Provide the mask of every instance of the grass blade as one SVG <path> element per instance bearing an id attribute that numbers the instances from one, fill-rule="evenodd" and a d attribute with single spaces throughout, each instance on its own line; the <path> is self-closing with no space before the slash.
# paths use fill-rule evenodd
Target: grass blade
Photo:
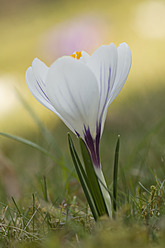
<path id="1" fill-rule="evenodd" d="M 118 135 L 118 136 L 115 152 L 114 166 L 113 181 L 113 207 L 115 213 L 117 209 L 117 185 L 118 169 L 119 154 L 120 140 L 120 135 Z"/>
<path id="2" fill-rule="evenodd" d="M 91 210 L 95 220 L 97 220 L 98 216 L 98 213 L 94 202 L 91 193 L 91 191 L 89 182 L 83 167 L 78 156 L 76 151 L 72 140 L 70 136 L 70 134 L 68 134 L 68 138 L 70 151 L 75 168 L 79 178 L 81 184 L 85 195 Z"/>
<path id="3" fill-rule="evenodd" d="M 90 156 L 85 144 L 81 138 L 80 139 L 80 144 L 82 155 L 84 162 L 86 172 L 89 182 L 91 190 L 91 193 L 95 202 L 95 204 L 98 210 L 99 214 L 99 216 L 106 214 L 108 215 L 108 213 L 104 199 L 100 186 L 99 182 L 96 175 Z"/>
<path id="4" fill-rule="evenodd" d="M 55 161 L 55 157 L 45 149 L 37 144 L 31 141 L 20 137 L 5 133 L 0 132 L 0 135 L 11 139 L 19 142 L 29 146 L 41 152 L 49 157 L 53 160 Z"/>
<path id="5" fill-rule="evenodd" d="M 12 197 L 11 197 L 14 204 L 16 208 L 16 209 L 20 216 L 22 216 L 22 214 L 17 204 L 16 203 L 15 199 Z"/>
<path id="6" fill-rule="evenodd" d="M 34 233 L 35 228 L 34 230 L 35 222 L 35 210 L 36 212 L 35 207 L 35 196 L 36 195 L 32 194 L 33 202 L 33 215 L 32 215 L 33 217 L 34 215 L 32 224 L 33 228 L 33 235 Z"/>
<path id="7" fill-rule="evenodd" d="M 47 185 L 46 178 L 47 177 L 43 176 L 43 180 L 41 180 L 41 188 L 43 195 L 45 201 L 48 202 L 48 196 Z"/>

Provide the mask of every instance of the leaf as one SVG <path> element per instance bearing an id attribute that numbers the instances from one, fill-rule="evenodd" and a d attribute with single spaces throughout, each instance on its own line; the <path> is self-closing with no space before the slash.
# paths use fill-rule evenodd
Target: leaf
<path id="1" fill-rule="evenodd" d="M 81 184 L 85 195 L 91 210 L 95 220 L 97 221 L 99 213 L 98 212 L 91 194 L 91 191 L 89 181 L 82 165 L 75 149 L 73 142 L 69 133 L 68 134 L 68 139 L 70 151 L 75 168 L 79 178 Z"/>
<path id="2" fill-rule="evenodd" d="M 105 214 L 109 215 L 108 214 L 108 213 L 104 199 L 100 186 L 99 182 L 96 175 L 92 162 L 88 151 L 86 146 L 83 140 L 80 137 L 80 144 L 82 155 L 84 162 L 86 172 L 87 176 L 87 177 L 89 181 L 91 192 L 92 195 L 96 206 L 100 217 Z"/>
<path id="3" fill-rule="evenodd" d="M 0 135 L 11 139 L 22 143 L 27 145 L 43 153 L 48 156 L 54 160 L 55 160 L 55 157 L 45 149 L 37 144 L 33 142 L 23 138 L 9 134 L 0 132 Z"/>
<path id="4" fill-rule="evenodd" d="M 113 181 L 113 208 L 116 213 L 117 207 L 117 185 L 118 169 L 119 154 L 120 140 L 120 135 L 118 135 L 118 137 L 116 145 L 115 153 L 114 166 Z"/>
<path id="5" fill-rule="evenodd" d="M 46 178 L 47 177 L 43 176 L 43 183 L 41 180 L 41 186 L 44 198 L 45 201 L 48 202 L 48 197 L 47 184 Z"/>

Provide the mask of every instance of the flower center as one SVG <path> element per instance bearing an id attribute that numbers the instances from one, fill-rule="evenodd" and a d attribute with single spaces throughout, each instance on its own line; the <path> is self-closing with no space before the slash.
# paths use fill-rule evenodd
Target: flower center
<path id="1" fill-rule="evenodd" d="M 77 51 L 71 55 L 70 56 L 76 59 L 80 59 L 81 56 L 82 58 L 82 53 Z"/>

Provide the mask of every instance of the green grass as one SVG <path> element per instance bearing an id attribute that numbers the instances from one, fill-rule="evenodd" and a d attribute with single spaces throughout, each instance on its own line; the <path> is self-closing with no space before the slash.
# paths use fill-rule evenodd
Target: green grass
<path id="1" fill-rule="evenodd" d="M 15 204 L 8 195 L 6 186 L 3 181 L 6 174 L 4 169 L 1 181 L 1 217 L 5 211 L 5 223 L 2 219 L 6 232 L 1 233 L 1 239 L 5 246 L 13 244 L 27 247 L 33 245 L 35 247 L 52 247 L 55 241 L 58 247 L 77 247 L 78 245 L 88 247 L 96 247 L 98 242 L 103 247 L 110 245 L 118 247 L 124 243 L 129 247 L 140 247 L 142 243 L 147 247 L 163 247 L 165 194 L 164 183 L 164 161 L 165 157 L 164 150 L 164 143 L 165 121 L 163 99 L 165 88 L 160 89 L 150 90 L 147 95 L 137 95 L 136 92 L 120 98 L 116 99 L 115 103 L 110 107 L 100 147 L 101 159 L 102 166 L 108 183 L 109 188 L 112 194 L 113 167 L 116 141 L 119 133 L 121 136 L 119 162 L 117 208 L 116 218 L 113 222 L 106 219 L 96 224 L 93 219 L 90 212 L 87 208 L 86 202 L 69 154 L 69 149 L 67 141 L 67 134 L 68 130 L 61 121 L 55 126 L 50 122 L 47 127 L 43 123 L 32 110 L 29 105 L 28 110 L 37 126 L 38 131 L 33 131 L 24 133 L 24 137 L 38 144 L 54 156 L 55 160 L 38 151 L 30 146 L 8 139 L 1 137 L 1 145 L 4 155 L 9 158 L 13 165 L 9 165 L 9 171 L 14 170 L 20 193 L 18 197 L 14 196 Z M 77 147 L 78 141 L 73 134 L 72 136 Z M 8 181 L 11 188 L 16 186 L 9 181 Z M 63 211 L 59 221 L 59 212 Z M 38 210 L 33 218 L 36 209 Z M 60 210 L 62 206 L 65 210 Z M 14 217 L 17 221 L 13 222 Z M 46 178 L 46 184 L 43 178 Z M 51 118 L 55 117 L 50 114 Z"/>
<path id="2" fill-rule="evenodd" d="M 148 93 L 148 99 L 142 96 L 132 95 L 128 96 L 133 99 L 131 107 L 127 98 L 123 99 L 122 105 L 117 101 L 110 109 L 101 143 L 101 152 L 102 166 L 107 179 L 110 191 L 112 192 L 112 178 L 116 139 L 119 132 L 121 135 L 121 140 L 119 164 L 117 208 L 116 220 L 111 221 L 105 218 L 98 223 L 95 223 L 88 208 L 74 169 L 69 152 L 67 141 L 67 129 L 61 122 L 54 129 L 50 124 L 48 131 L 42 122 L 40 123 L 36 116 L 33 118 L 38 120 L 38 133 L 30 133 L 25 135 L 31 140 L 39 144 L 54 155 L 55 161 L 29 146 L 10 140 L 4 143 L 3 149 L 6 156 L 8 156 L 13 162 L 19 184 L 21 188 L 21 196 L 14 202 L 6 198 L 4 188 L 1 208 L 2 212 L 1 216 L 5 215 L 5 220 L 1 220 L 7 230 L 3 232 L 1 236 L 2 241 L 6 246 L 12 243 L 21 247 L 28 247 L 32 245 L 35 247 L 45 247 L 43 246 L 53 247 L 55 241 L 57 247 L 97 247 L 97 243 L 104 247 L 110 245 L 118 247 L 124 244 L 129 247 L 139 247 L 143 244 L 146 247 L 163 247 L 164 237 L 164 215 L 165 199 L 164 176 L 164 124 L 165 120 L 162 101 L 165 90 L 163 89 Z M 157 112 L 152 111 L 150 103 L 154 98 L 153 105 Z M 78 145 L 77 139 L 72 135 L 76 144 Z M 140 111 L 134 112 L 135 109 Z"/>
<path id="3" fill-rule="evenodd" d="M 1 185 L 0 189 L 1 201 L 1 223 L 5 229 L 1 234 L 1 242 L 4 243 L 4 247 L 10 245 L 24 247 L 34 246 L 35 247 L 53 247 L 55 241 L 57 247 L 78 247 L 97 247 L 97 243 L 104 247 L 111 245 L 118 247 L 124 243 L 129 247 L 140 247 L 142 243 L 146 247 L 163 247 L 164 238 L 164 214 L 165 200 L 164 177 L 165 173 L 164 166 L 165 157 L 164 150 L 164 141 L 165 123 L 164 106 L 163 102 L 165 90 L 163 87 L 160 89 L 156 89 L 140 96 L 135 93 L 127 94 L 127 97 L 118 98 L 110 108 L 100 146 L 101 160 L 103 170 L 106 176 L 109 188 L 112 194 L 113 167 L 114 161 L 115 147 L 118 133 L 121 135 L 121 139 L 119 161 L 117 207 L 116 219 L 114 221 L 104 220 L 96 224 L 93 219 L 90 212 L 87 208 L 86 202 L 69 154 L 69 149 L 67 141 L 67 134 L 68 130 L 61 121 L 55 126 L 49 121 L 47 128 L 44 124 L 31 109 L 28 110 L 33 119 L 38 131 L 25 132 L 22 136 L 38 144 L 54 156 L 55 160 L 49 157 L 32 147 L 1 136 L 1 146 L 4 156 L 9 158 L 8 171 L 6 167 L 1 173 Z M 19 191 L 19 196 L 14 196 L 15 204 L 11 199 L 6 184 L 4 184 L 5 178 L 12 178 L 9 176 L 13 176 L 17 182 Z M 17 187 L 12 181 L 8 180 L 8 187 Z M 72 135 L 77 149 L 78 145 L 78 140 Z M 60 210 L 62 206 L 65 210 Z M 59 218 L 59 213 L 63 212 Z M 46 184 L 43 178 L 46 178 Z M 5 220 L 2 218 L 5 214 Z M 49 115 L 54 118 L 52 114 Z"/>
<path id="4" fill-rule="evenodd" d="M 127 200 L 123 202 L 123 191 L 119 195 L 117 216 L 116 216 L 115 220 L 111 220 L 106 217 L 102 217 L 96 225 L 88 207 L 88 206 L 75 197 L 69 196 L 59 204 L 58 200 L 52 202 L 49 197 L 49 190 L 45 178 L 42 181 L 42 188 L 43 194 L 40 198 L 37 193 L 32 195 L 30 200 L 29 198 L 27 202 L 18 203 L 12 198 L 12 203 L 8 204 L 0 203 L 1 209 L 1 228 L 0 232 L 1 236 L 1 243 L 6 247 L 14 247 L 20 245 L 19 247 L 28 247 L 33 244 L 36 247 L 53 247 L 54 242 L 56 242 L 56 247 L 76 247 L 80 244 L 80 247 L 97 247 L 98 242 L 102 247 L 109 247 L 110 245 L 121 246 L 123 242 L 129 247 L 140 247 L 143 243 L 144 247 L 163 247 L 164 237 L 164 223 L 165 187 L 164 181 L 162 182 L 155 176 L 155 183 L 147 190 L 141 183 L 134 188 L 134 194 L 129 193 L 127 196 Z"/>

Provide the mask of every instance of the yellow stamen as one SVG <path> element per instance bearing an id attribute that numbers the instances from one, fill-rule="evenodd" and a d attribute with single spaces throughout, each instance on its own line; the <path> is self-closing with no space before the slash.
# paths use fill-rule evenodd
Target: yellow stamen
<path id="1" fill-rule="evenodd" d="M 76 51 L 77 59 L 81 59 L 79 58 L 82 57 L 82 56 L 81 52 Z"/>
<path id="2" fill-rule="evenodd" d="M 75 58 L 76 56 L 77 55 L 74 54 L 70 55 L 71 57 Z"/>
<path id="3" fill-rule="evenodd" d="M 81 59 L 79 58 L 82 57 L 82 53 L 77 51 L 75 52 L 77 53 L 70 55 L 70 56 L 77 59 Z"/>

